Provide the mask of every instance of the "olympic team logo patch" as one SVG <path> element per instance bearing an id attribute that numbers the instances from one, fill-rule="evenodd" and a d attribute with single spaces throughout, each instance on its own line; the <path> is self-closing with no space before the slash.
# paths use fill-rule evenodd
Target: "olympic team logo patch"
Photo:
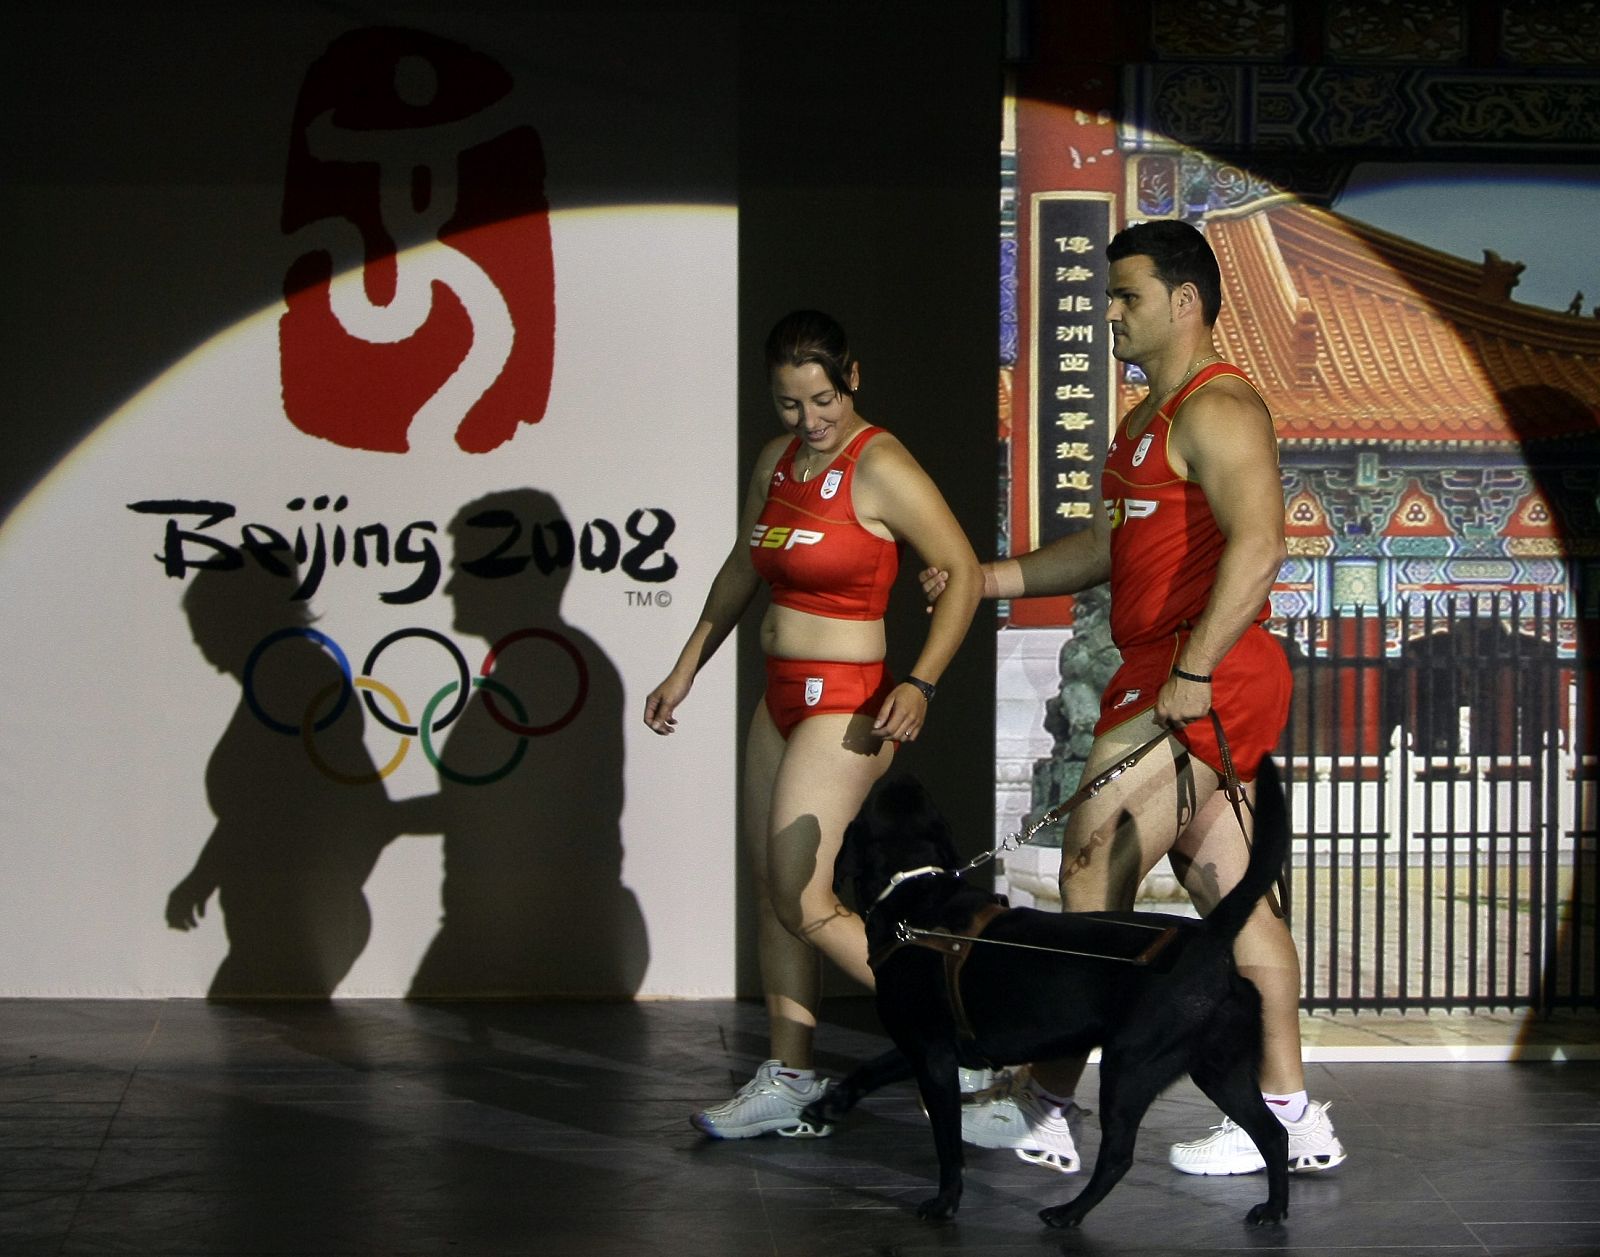
<path id="1" fill-rule="evenodd" d="M 807 677 L 805 683 L 804 700 L 806 707 L 816 707 L 820 702 L 823 694 L 824 680 L 820 677 Z"/>
<path id="2" fill-rule="evenodd" d="M 825 500 L 831 499 L 836 495 L 844 474 L 842 469 L 832 469 L 826 475 L 821 487 L 820 496 Z"/>

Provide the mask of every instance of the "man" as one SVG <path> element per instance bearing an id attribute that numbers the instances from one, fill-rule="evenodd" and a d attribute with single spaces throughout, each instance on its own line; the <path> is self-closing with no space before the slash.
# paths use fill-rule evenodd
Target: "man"
<path id="1" fill-rule="evenodd" d="M 1092 527 L 984 568 L 986 597 L 1073 594 L 1110 580 L 1112 634 L 1124 661 L 1106 689 L 1083 779 L 1089 780 L 1164 729 L 1169 739 L 1069 816 L 1064 834 L 1060 881 L 1065 910 L 1130 909 L 1142 878 L 1164 856 L 1202 914 L 1210 911 L 1243 874 L 1247 843 L 1221 784 L 1223 765 L 1209 712 L 1216 709 L 1241 776 L 1251 779 L 1262 756 L 1276 745 L 1287 718 L 1292 680 L 1283 650 L 1262 627 L 1273 582 L 1285 555 L 1283 498 L 1272 419 L 1254 386 L 1216 352 L 1212 333 L 1222 300 L 1218 262 L 1198 229 L 1165 219 L 1131 226 L 1111 241 L 1107 317 L 1116 358 L 1140 366 L 1150 384 L 1148 396 L 1126 416 L 1109 447 Z M 1267 1101 L 1289 1130 L 1292 1169 L 1327 1170 L 1346 1158 L 1323 1105 L 1308 1102 L 1300 1059 L 1298 955 L 1287 925 L 1270 899 L 1259 906 L 1235 945 L 1239 969 L 1262 991 L 1264 1031 L 1261 1081 Z M 981 1147 L 1014 1147 L 1023 1158 L 1069 1173 L 1079 1166 L 1067 1120 L 1084 1059 L 1042 1062 L 964 1107 L 963 1138 Z M 1264 1169 L 1260 1154 L 1243 1131 L 1226 1119 L 1209 1137 L 1171 1147 L 1169 1161 L 1186 1174 L 1241 1174 Z M 930 599 L 942 592 L 943 574 L 930 569 L 922 577 Z"/>

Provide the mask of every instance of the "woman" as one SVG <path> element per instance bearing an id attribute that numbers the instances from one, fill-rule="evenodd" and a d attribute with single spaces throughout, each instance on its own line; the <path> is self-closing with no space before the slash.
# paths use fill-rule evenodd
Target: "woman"
<path id="1" fill-rule="evenodd" d="M 854 408 L 860 369 L 837 322 L 817 311 L 798 311 L 783 318 L 767 337 L 766 358 L 775 407 L 788 435 L 770 441 L 757 459 L 735 544 L 716 575 L 700 618 L 669 676 L 648 696 L 643 719 L 657 733 L 668 734 L 697 674 L 736 625 L 765 579 L 773 595 L 759 632 L 767 663 L 767 689 L 749 725 L 742 818 L 757 883 L 760 965 L 769 1018 L 772 1058 L 732 1100 L 693 1115 L 693 1125 L 715 1138 L 744 1138 L 775 1130 L 786 1135 L 825 1135 L 799 1116 L 825 1087 L 812 1069 L 812 1043 L 820 992 L 819 951 L 860 983 L 872 986 L 863 922 L 840 903 L 832 888 L 833 868 L 845 828 L 892 761 L 894 744 L 919 737 L 936 686 L 967 630 L 981 593 L 981 569 L 962 530 L 929 477 L 896 438 L 862 418 Z M 933 609 L 924 645 L 910 672 L 896 683 L 886 672 L 883 618 L 903 544 L 910 544 L 926 562 L 950 570 L 948 588 Z"/>

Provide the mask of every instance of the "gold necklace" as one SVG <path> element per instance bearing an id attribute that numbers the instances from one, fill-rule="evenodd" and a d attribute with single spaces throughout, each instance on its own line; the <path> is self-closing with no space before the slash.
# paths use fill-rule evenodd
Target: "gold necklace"
<path id="1" fill-rule="evenodd" d="M 1163 395 L 1152 411 L 1152 415 L 1159 413 L 1163 406 L 1178 392 L 1205 366 L 1213 362 L 1223 361 L 1222 355 L 1212 351 L 1212 353 L 1192 363 L 1188 370 L 1176 385 Z"/>
<path id="2" fill-rule="evenodd" d="M 815 469 L 814 465 L 816 450 L 808 446 L 801 452 L 806 461 L 806 466 L 801 469 L 799 480 L 803 483 L 808 482 Z M 830 462 L 844 447 L 848 445 L 851 434 L 847 432 L 841 439 L 838 450 L 827 456 Z"/>

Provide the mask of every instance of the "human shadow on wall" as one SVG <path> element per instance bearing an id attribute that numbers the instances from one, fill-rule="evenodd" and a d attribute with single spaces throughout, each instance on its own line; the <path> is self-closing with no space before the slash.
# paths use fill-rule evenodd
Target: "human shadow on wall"
<path id="1" fill-rule="evenodd" d="M 204 788 L 216 822 L 193 867 L 169 894 L 165 919 L 174 930 L 195 929 L 215 893 L 230 947 L 208 989 L 209 998 L 328 997 L 349 971 L 369 940 L 371 917 L 362 888 L 393 831 L 388 800 L 363 741 L 363 717 L 341 670 L 311 625 L 307 605 L 290 599 L 300 580 L 291 568 L 280 575 L 250 561 L 235 570 L 201 569 L 182 598 L 193 639 L 206 661 L 241 684 L 241 699 L 207 763 Z"/>
<path id="2" fill-rule="evenodd" d="M 575 533 L 550 493 L 527 489 L 492 493 L 465 506 L 450 525 L 456 562 L 445 592 L 454 604 L 454 628 L 489 642 L 488 666 L 437 753 L 440 788 L 436 795 L 400 804 L 405 832 L 443 834 L 442 920 L 410 986 L 410 997 L 552 998 L 628 998 L 638 990 L 650 954 L 643 918 L 633 893 L 622 885 L 623 693 L 618 670 L 590 636 L 561 617 L 562 594 L 584 547 L 602 547 L 618 539 Z"/>

